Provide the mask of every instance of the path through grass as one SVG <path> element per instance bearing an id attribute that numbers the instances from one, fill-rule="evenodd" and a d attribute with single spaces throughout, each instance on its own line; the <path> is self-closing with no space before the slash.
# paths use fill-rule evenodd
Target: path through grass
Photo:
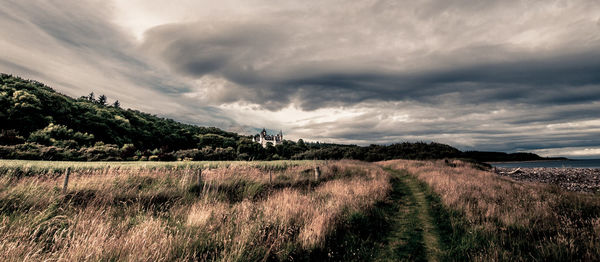
<path id="1" fill-rule="evenodd" d="M 429 203 L 429 213 L 434 219 L 442 250 L 438 259 L 442 261 L 600 261 L 600 198 L 591 194 L 567 192 L 556 187 L 534 183 L 520 182 L 500 177 L 473 164 L 456 160 L 419 161 L 401 160 L 378 162 L 379 165 L 399 170 L 406 170 L 410 176 L 403 180 L 408 186 L 412 180 L 422 188 Z"/>
<path id="2" fill-rule="evenodd" d="M 430 213 L 430 204 L 424 189 L 415 178 L 411 176 L 405 171 L 387 169 L 392 175 L 392 184 L 393 188 L 389 198 L 386 204 L 383 208 L 386 214 L 386 219 L 389 224 L 389 230 L 380 250 L 376 257 L 375 261 L 437 261 L 442 251 L 440 247 L 440 239 L 435 220 Z"/>

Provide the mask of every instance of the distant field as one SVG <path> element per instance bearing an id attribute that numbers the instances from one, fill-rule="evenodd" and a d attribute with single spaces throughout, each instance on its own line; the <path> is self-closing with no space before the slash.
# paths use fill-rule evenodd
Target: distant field
<path id="1" fill-rule="evenodd" d="M 43 172 L 62 172 L 68 167 L 74 170 L 103 169 L 183 169 L 209 169 L 248 166 L 264 169 L 284 169 L 288 167 L 303 165 L 315 165 L 325 163 L 324 161 L 316 160 L 291 160 L 269 161 L 175 161 L 171 162 L 153 161 L 106 161 L 94 162 L 72 161 L 51 161 L 29 160 L 8 160 L 0 159 L 0 174 L 4 170 L 18 170 L 18 172 L 22 172 L 30 174 L 37 174 Z"/>
<path id="2" fill-rule="evenodd" d="M 73 161 L 52 161 L 30 160 L 12 160 L 0 159 L 0 167 L 8 167 L 12 168 L 19 167 L 25 167 L 45 169 L 58 168 L 64 168 L 68 167 L 75 168 L 95 168 L 118 167 L 139 167 L 144 168 L 167 167 L 179 167 L 210 168 L 236 166 L 292 166 L 303 165 L 311 163 L 322 163 L 322 160 L 290 160 L 268 161 L 174 161 L 170 162 L 158 161 L 99 161 L 95 162 Z"/>

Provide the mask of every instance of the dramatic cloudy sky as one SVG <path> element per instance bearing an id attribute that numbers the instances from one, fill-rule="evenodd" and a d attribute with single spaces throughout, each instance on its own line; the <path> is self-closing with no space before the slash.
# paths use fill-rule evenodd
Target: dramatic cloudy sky
<path id="1" fill-rule="evenodd" d="M 108 1 L 52 0 L 0 0 L 0 71 L 42 81 L 65 94 L 78 97 L 93 91 L 118 100 L 125 106 L 196 124 L 216 126 L 239 132 L 248 132 L 254 128 L 282 129 L 287 138 L 366 145 L 410 141 L 435 141 L 449 144 L 464 150 L 531 151 L 547 156 L 558 155 L 583 158 L 600 156 L 600 3 L 596 0 L 551 1 L 547 0 L 455 1 L 348 1 L 328 0 L 310 1 L 228 0 L 210 1 L 192 0 L 170 1 L 138 0 Z"/>

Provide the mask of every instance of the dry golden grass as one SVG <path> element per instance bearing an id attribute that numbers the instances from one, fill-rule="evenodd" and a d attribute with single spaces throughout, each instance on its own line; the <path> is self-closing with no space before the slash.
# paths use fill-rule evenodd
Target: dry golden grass
<path id="1" fill-rule="evenodd" d="M 327 244 L 327 238 L 352 212 L 363 212 L 385 197 L 390 189 L 388 174 L 378 166 L 352 161 L 318 162 L 323 173 L 318 181 L 313 177 L 314 162 L 300 162 L 283 165 L 227 165 L 203 171 L 203 184 L 197 186 L 196 166 L 131 167 L 79 168 L 72 172 L 67 194 L 62 193 L 63 176 L 52 169 L 37 168 L 34 174 L 17 172 L 6 166 L 0 176 L 0 253 L 5 261 L 63 261 L 102 260 L 135 261 L 211 260 L 228 261 L 273 259 L 288 259 L 296 254 L 321 248 Z"/>
<path id="2" fill-rule="evenodd" d="M 415 175 L 422 181 L 431 186 L 434 191 L 440 195 L 446 205 L 452 208 L 460 210 L 466 213 L 468 219 L 472 222 L 495 225 L 498 220 L 503 224 L 524 226 L 530 224 L 533 220 L 546 219 L 551 215 L 551 207 L 557 199 L 551 195 L 543 194 L 542 185 L 527 184 L 510 181 L 497 176 L 492 173 L 486 172 L 473 168 L 467 163 L 457 161 L 453 163 L 457 167 L 450 167 L 442 161 L 429 162 L 413 161 L 393 161 L 381 163 L 385 165 L 392 164 L 393 168 L 406 170 Z"/>
<path id="3" fill-rule="evenodd" d="M 467 234 L 474 234 L 478 232 L 482 239 L 473 241 L 487 242 L 479 246 L 482 250 L 468 251 L 473 253 L 470 259 L 483 261 L 500 260 L 600 260 L 600 236 L 598 227 L 600 216 L 600 197 L 593 195 L 567 192 L 550 185 L 520 182 L 498 176 L 492 173 L 477 169 L 468 163 L 455 160 L 448 163 L 444 161 L 423 161 L 393 160 L 378 163 L 398 170 L 406 170 L 428 185 L 441 199 L 444 205 L 459 212 L 467 222 Z"/>

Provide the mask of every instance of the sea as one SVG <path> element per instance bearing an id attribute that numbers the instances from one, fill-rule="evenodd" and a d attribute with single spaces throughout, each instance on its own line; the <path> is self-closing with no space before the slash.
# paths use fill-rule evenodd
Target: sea
<path id="1" fill-rule="evenodd" d="M 545 167 L 550 168 L 600 168 L 600 159 L 585 159 L 583 160 L 569 160 L 547 161 L 538 161 L 516 162 L 493 163 L 489 163 L 495 167 L 516 168 L 518 167 L 527 168 Z"/>

